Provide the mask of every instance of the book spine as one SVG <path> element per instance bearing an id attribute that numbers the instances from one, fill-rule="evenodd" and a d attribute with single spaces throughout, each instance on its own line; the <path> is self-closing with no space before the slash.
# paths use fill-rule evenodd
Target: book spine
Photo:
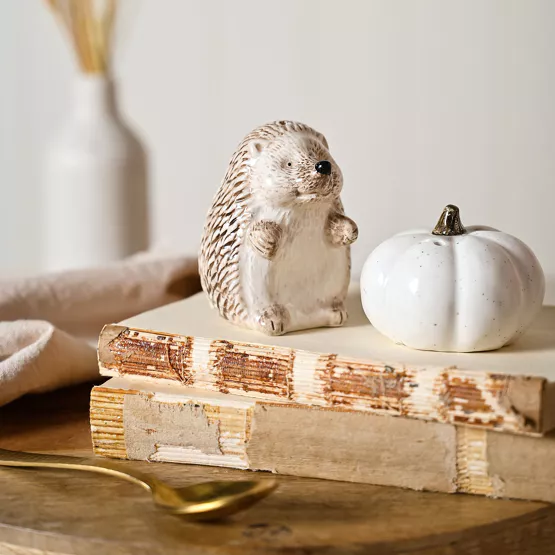
<path id="1" fill-rule="evenodd" d="M 174 335 L 110 325 L 105 327 L 100 336 L 98 354 L 101 374 L 108 376 L 136 376 L 149 380 L 166 381 L 209 390 L 278 402 L 347 410 L 473 426 L 500 431 L 533 434 L 541 433 L 542 425 L 539 407 L 545 380 L 481 372 L 466 372 L 456 368 L 410 367 L 396 363 L 391 364 L 349 359 L 333 354 L 321 354 L 287 348 Z M 539 400 L 537 404 L 529 402 L 530 398 Z"/>
<path id="2" fill-rule="evenodd" d="M 93 447 L 95 454 L 107 457 L 120 458 L 124 459 L 128 458 L 125 442 L 124 417 L 124 399 L 126 395 L 132 394 L 137 392 L 126 390 L 121 391 L 108 389 L 93 388 L 90 401 L 90 423 Z"/>
<path id="3" fill-rule="evenodd" d="M 512 497 L 553 502 L 555 498 L 555 471 L 550 463 L 555 453 L 555 440 L 492 433 L 485 430 L 428 422 L 325 409 L 311 409 L 288 405 L 277 405 L 222 396 L 202 397 L 192 393 L 188 395 L 137 389 L 129 382 L 130 390 L 97 385 L 91 395 L 91 427 L 95 454 L 116 458 L 196 464 L 255 470 L 262 470 L 285 474 L 452 493 L 460 492 L 499 497 Z M 527 472 L 532 461 L 537 470 L 533 475 Z"/>

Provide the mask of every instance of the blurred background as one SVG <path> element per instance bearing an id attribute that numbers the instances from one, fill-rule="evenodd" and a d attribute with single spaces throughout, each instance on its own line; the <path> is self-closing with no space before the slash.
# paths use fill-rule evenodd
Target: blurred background
<path id="1" fill-rule="evenodd" d="M 276 119 L 297 119 L 325 133 L 334 157 L 342 167 L 345 183 L 343 198 L 347 214 L 360 224 L 360 238 L 353 250 L 355 274 L 372 248 L 392 234 L 412 226 L 432 229 L 445 203 L 458 204 L 465 224 L 486 224 L 520 237 L 537 253 L 550 282 L 549 299 L 554 300 L 555 259 L 553 217 L 555 198 L 555 2 L 548 0 L 281 0 L 277 2 L 254 0 L 129 0 L 124 3 L 126 25 L 117 38 L 114 70 L 125 115 L 148 149 L 150 178 L 149 203 L 151 245 L 195 254 L 207 209 L 238 143 L 255 126 Z M 0 5 L 0 64 L 3 70 L 0 92 L 0 274 L 7 275 L 27 274 L 42 270 L 42 204 L 39 193 L 43 152 L 71 102 L 71 83 L 76 71 L 73 53 L 41 0 L 1 0 Z"/>

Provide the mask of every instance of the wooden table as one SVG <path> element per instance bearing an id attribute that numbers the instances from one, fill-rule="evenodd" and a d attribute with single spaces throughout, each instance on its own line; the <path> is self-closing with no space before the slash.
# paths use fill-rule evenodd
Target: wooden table
<path id="1" fill-rule="evenodd" d="M 433 555 L 476 554 L 555 554 L 555 508 L 541 503 L 489 499 L 465 495 L 448 495 L 301 478 L 281 477 L 279 490 L 256 507 L 227 521 L 214 524 L 189 523 L 154 508 L 148 494 L 132 484 L 114 478 L 69 471 L 9 469 L 0 469 L 0 554 L 152 555 L 181 553 L 189 555 L 268 554 L 272 553 L 338 555 L 407 553 Z M 88 423 L 88 396 L 91 385 L 87 385 L 40 396 L 29 396 L 0 409 L 0 448 L 75 454 L 91 453 Z M 148 470 L 177 486 L 197 480 L 245 478 L 245 473 L 233 470 L 159 463 L 123 462 Z"/>

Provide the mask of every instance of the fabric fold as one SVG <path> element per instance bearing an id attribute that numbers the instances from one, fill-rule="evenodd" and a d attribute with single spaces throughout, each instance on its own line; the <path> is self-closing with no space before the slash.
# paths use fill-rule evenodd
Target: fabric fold
<path id="1" fill-rule="evenodd" d="M 168 254 L 141 253 L 123 261 L 102 267 L 0 281 L 0 406 L 9 402 L 24 394 L 42 392 L 93 379 L 99 375 L 96 357 L 96 344 L 100 330 L 105 324 L 117 322 L 136 314 L 179 300 L 200 290 L 196 258 Z"/>

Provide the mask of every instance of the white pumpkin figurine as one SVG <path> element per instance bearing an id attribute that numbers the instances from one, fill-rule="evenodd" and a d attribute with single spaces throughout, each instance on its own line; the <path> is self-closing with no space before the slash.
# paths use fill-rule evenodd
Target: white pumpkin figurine
<path id="1" fill-rule="evenodd" d="M 373 251 L 364 265 L 361 277 L 361 292 L 364 311 L 375 328 L 395 342 L 415 349 L 458 352 L 471 352 L 497 349 L 512 342 L 524 332 L 542 306 L 546 281 L 539 262 L 529 247 L 515 237 L 488 227 L 473 226 L 465 229 L 461 222 L 457 206 L 449 205 L 444 210 L 433 232 L 411 231 L 397 235 L 384 242 Z"/>

